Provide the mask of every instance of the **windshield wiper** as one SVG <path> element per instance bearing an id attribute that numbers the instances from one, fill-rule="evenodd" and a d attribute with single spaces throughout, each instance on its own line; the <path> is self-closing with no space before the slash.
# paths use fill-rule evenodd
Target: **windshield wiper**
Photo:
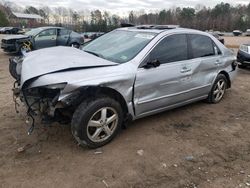
<path id="1" fill-rule="evenodd" d="M 88 53 L 89 53 L 98 57 L 101 57 L 101 55 L 97 53 L 91 51 L 85 50 L 84 51 Z"/>

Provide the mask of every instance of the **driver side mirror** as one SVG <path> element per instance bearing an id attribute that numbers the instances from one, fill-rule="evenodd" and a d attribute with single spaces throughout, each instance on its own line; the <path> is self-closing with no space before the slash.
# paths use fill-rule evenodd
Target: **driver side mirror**
<path id="1" fill-rule="evenodd" d="M 159 66 L 161 65 L 159 64 L 161 64 L 159 60 L 156 59 L 152 61 L 148 61 L 143 67 L 147 69 L 151 68 L 155 68 Z"/>

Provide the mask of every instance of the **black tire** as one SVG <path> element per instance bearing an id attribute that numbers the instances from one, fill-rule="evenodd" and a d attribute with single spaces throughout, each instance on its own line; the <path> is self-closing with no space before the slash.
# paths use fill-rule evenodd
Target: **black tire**
<path id="1" fill-rule="evenodd" d="M 101 98 L 91 99 L 92 100 L 82 102 L 79 106 L 74 112 L 71 124 L 71 130 L 74 137 L 80 145 L 84 146 L 88 146 L 90 148 L 97 148 L 102 146 L 108 143 L 117 135 L 121 128 L 123 120 L 123 114 L 121 106 L 117 101 L 108 97 L 99 97 Z M 89 132 L 88 131 L 89 129 L 88 124 L 92 117 L 93 118 L 94 114 L 103 108 L 107 108 L 105 107 L 109 107 L 113 109 L 117 112 L 118 119 L 117 120 L 116 127 L 113 131 L 113 132 L 106 140 L 98 142 L 93 141 L 89 136 Z M 97 128 L 96 129 L 94 132 L 96 132 Z"/>
<path id="2" fill-rule="evenodd" d="M 226 75 L 220 74 L 219 74 L 216 79 L 210 92 L 208 96 L 207 101 L 209 103 L 215 104 L 220 102 L 223 98 L 226 90 L 228 87 L 228 81 L 226 77 L 224 76 Z M 220 82 L 223 81 L 225 83 L 224 88 L 224 92 L 219 100 L 216 100 L 215 94 L 214 93 L 216 89 L 218 82 Z"/>
<path id="3" fill-rule="evenodd" d="M 5 34 L 11 34 L 10 31 L 6 31 Z"/>
<path id="4" fill-rule="evenodd" d="M 19 76 L 16 71 L 17 63 L 13 62 L 15 61 L 10 60 L 9 63 L 9 71 L 12 77 L 17 80 L 19 79 Z"/>
<path id="5" fill-rule="evenodd" d="M 69 46 L 71 46 L 78 49 L 80 48 L 80 44 L 76 43 L 73 43 Z"/>

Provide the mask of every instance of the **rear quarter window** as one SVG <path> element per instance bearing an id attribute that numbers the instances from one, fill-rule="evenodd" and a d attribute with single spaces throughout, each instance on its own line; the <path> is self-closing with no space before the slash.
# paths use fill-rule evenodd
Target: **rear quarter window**
<path id="1" fill-rule="evenodd" d="M 62 36 L 69 35 L 70 34 L 70 30 L 66 29 L 59 29 L 58 32 L 58 36 Z"/>

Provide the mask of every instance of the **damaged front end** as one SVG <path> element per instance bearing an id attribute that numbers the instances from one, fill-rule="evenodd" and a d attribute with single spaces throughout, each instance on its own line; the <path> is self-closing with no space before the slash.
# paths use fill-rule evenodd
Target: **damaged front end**
<path id="1" fill-rule="evenodd" d="M 28 131 L 28 134 L 31 134 L 33 130 L 35 125 L 35 121 L 39 119 L 44 124 L 48 124 L 56 121 L 62 123 L 66 123 L 68 119 L 66 115 L 67 114 L 63 114 L 63 110 L 59 110 L 65 108 L 64 104 L 58 102 L 59 97 L 61 93 L 61 90 L 63 90 L 67 83 L 63 83 L 38 87 L 30 88 L 29 89 L 28 84 L 23 85 L 21 89 L 17 82 L 15 82 L 13 90 L 13 96 L 16 108 L 17 113 L 18 113 L 17 106 L 20 106 L 17 102 L 18 97 L 22 103 L 23 102 L 26 105 L 27 109 L 27 118 L 26 123 L 30 124 L 31 126 Z"/>
<path id="2" fill-rule="evenodd" d="M 11 75 L 15 80 L 12 90 L 13 94 L 13 99 L 15 107 L 16 113 L 19 113 L 19 106 L 20 106 L 19 102 L 24 103 L 27 109 L 26 113 L 27 115 L 26 119 L 26 123 L 31 125 L 28 131 L 28 134 L 31 134 L 33 130 L 35 125 L 35 121 L 39 118 L 42 123 L 47 124 L 55 121 L 62 122 L 66 122 L 66 116 L 62 117 L 61 113 L 59 109 L 63 108 L 63 104 L 59 103 L 58 100 L 61 92 L 68 83 L 62 83 L 37 87 L 29 87 L 33 80 L 25 82 L 22 86 L 21 81 L 22 64 L 25 56 L 20 57 L 9 58 L 9 71 Z"/>
<path id="3" fill-rule="evenodd" d="M 10 58 L 10 74 L 16 79 L 13 89 L 13 97 L 16 108 L 19 106 L 19 102 L 24 103 L 27 108 L 27 120 L 31 126 L 29 130 L 29 134 L 33 131 L 35 122 L 41 122 L 46 124 L 54 122 L 58 122 L 62 124 L 69 123 L 76 108 L 82 100 L 83 98 L 87 98 L 85 93 L 92 94 L 89 92 L 84 92 L 87 87 L 100 85 L 100 82 L 104 82 L 104 80 L 100 79 L 100 75 L 109 81 L 108 79 L 113 78 L 113 74 L 117 63 L 112 62 L 74 48 L 64 47 L 55 47 L 53 48 L 47 48 L 27 53 L 24 57 L 14 58 Z M 111 69 L 105 70 L 105 75 L 103 75 L 103 71 L 106 66 L 113 67 L 114 70 Z M 56 54 L 64 54 L 60 56 Z"/>

